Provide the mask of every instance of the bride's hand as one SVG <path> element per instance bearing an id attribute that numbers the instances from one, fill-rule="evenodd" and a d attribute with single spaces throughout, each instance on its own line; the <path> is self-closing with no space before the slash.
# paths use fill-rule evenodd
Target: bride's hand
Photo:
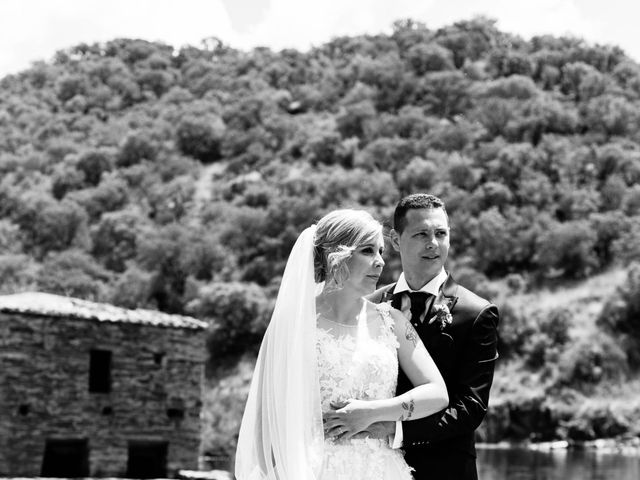
<path id="1" fill-rule="evenodd" d="M 342 404 L 331 404 L 336 410 L 329 411 L 323 415 L 325 435 L 331 437 L 337 437 L 349 439 L 359 433 L 366 431 L 369 426 L 376 421 L 374 408 L 372 402 L 362 400 L 350 399 Z"/>

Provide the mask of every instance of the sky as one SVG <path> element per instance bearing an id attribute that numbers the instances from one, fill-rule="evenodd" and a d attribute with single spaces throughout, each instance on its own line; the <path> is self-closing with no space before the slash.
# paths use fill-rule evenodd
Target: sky
<path id="1" fill-rule="evenodd" d="M 384 33 L 390 33 L 393 21 L 408 18 L 423 22 L 432 30 L 477 15 L 484 15 L 497 20 L 498 29 L 527 38 L 538 34 L 569 35 L 581 38 L 592 44 L 618 45 L 636 61 L 640 61 L 640 37 L 637 20 L 640 16 L 640 2 L 632 0 L 552 0 L 521 1 L 517 0 L 210 0 L 0 0 L 0 77 L 26 69 L 35 61 L 51 61 L 56 51 L 82 43 L 103 42 L 117 38 L 138 38 L 166 43 L 178 47 L 186 45 L 200 46 L 203 38 L 216 37 L 232 47 L 245 50 L 264 45 L 275 50 L 293 48 L 305 51 L 313 46 L 318 46 L 336 36 Z"/>

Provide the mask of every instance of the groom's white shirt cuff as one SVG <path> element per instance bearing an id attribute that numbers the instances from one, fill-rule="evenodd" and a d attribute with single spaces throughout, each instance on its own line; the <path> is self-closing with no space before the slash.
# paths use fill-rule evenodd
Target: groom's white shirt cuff
<path id="1" fill-rule="evenodd" d="M 397 449 L 403 447 L 403 438 L 402 421 L 396 421 L 395 435 L 389 439 L 390 447 L 393 449 Z"/>
<path id="2" fill-rule="evenodd" d="M 419 291 L 431 294 L 432 295 L 437 296 L 441 287 L 445 282 L 447 278 L 447 273 L 443 267 L 440 272 L 435 277 L 422 287 Z M 403 444 L 403 436 L 402 421 L 396 421 L 395 435 L 389 438 L 389 441 L 391 448 L 396 449 L 401 448 Z M 395 294 L 407 291 L 409 292 L 413 291 L 407 283 L 403 272 L 399 277 L 393 292 Z M 407 318 L 410 318 L 410 301 L 406 295 L 402 297 L 402 303 L 401 310 Z M 426 315 L 425 311 L 422 315 Z"/>

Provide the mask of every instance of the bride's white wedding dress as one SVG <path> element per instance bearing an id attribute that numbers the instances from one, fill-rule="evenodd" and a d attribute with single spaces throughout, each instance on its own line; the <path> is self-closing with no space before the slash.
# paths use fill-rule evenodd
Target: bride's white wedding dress
<path id="1" fill-rule="evenodd" d="M 397 340 L 393 328 L 394 323 L 389 313 L 390 305 L 382 304 L 366 309 L 366 303 L 356 325 L 350 326 L 339 324 L 319 315 L 317 321 L 317 356 L 319 371 L 321 400 L 323 413 L 331 409 L 331 403 L 340 403 L 350 399 L 381 399 L 395 396 L 398 371 Z M 347 440 L 325 438 L 323 470 L 321 480 L 412 480 L 410 468 L 406 463 L 400 450 L 390 448 L 388 439 L 358 438 Z"/>

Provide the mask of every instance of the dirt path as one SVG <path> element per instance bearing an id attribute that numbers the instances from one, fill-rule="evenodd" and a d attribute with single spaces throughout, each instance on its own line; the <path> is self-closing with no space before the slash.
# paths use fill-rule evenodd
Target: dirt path
<path id="1" fill-rule="evenodd" d="M 200 212 L 203 206 L 211 200 L 212 196 L 212 180 L 213 176 L 220 175 L 225 169 L 227 165 L 227 162 L 217 162 L 203 167 L 195 184 L 195 190 L 193 199 L 195 206 L 195 212 Z"/>

